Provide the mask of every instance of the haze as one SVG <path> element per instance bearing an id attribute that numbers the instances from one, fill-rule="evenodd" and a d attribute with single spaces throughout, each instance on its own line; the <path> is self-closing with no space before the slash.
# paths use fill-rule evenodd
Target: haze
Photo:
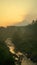
<path id="1" fill-rule="evenodd" d="M 25 20 L 29 21 L 30 24 L 33 19 L 37 19 L 37 0 L 0 0 L 0 26 L 4 26 L 15 25 L 15 24 L 24 20 Z"/>

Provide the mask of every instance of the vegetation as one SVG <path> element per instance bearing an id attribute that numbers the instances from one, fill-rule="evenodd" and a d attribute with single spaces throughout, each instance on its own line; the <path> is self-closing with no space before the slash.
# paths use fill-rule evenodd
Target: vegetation
<path id="1" fill-rule="evenodd" d="M 9 65 L 7 64 L 11 65 L 15 65 L 15 61 L 12 54 L 11 53 L 10 51 L 9 53 L 9 49 L 3 41 L 1 42 L 0 40 L 0 65 Z"/>

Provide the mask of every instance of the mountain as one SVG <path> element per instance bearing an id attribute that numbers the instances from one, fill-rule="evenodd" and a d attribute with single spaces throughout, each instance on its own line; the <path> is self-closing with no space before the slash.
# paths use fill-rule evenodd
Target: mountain
<path id="1" fill-rule="evenodd" d="M 14 25 L 16 26 L 25 26 L 29 24 L 29 22 L 25 20 L 24 20 L 18 23 Z"/>
<path id="2" fill-rule="evenodd" d="M 8 38 L 12 38 L 12 41 L 13 42 L 16 48 L 16 50 L 20 51 L 19 50 L 27 55 L 29 55 L 27 57 L 30 57 L 31 60 L 34 60 L 35 62 L 37 62 L 37 20 L 35 21 L 33 20 L 32 23 L 25 26 L 22 26 L 20 25 L 20 26 L 8 26 L 7 28 L 4 28 L 4 27 L 0 27 L 0 40 L 4 40 Z M 23 22 L 22 22 L 23 23 Z M 24 23 L 25 23 L 25 22 Z M 20 23 L 21 24 L 21 23 Z M 23 24 L 22 25 L 23 25 Z"/>

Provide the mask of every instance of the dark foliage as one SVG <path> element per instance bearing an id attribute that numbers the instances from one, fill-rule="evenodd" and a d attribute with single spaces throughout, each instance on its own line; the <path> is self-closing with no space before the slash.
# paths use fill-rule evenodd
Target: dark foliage
<path id="1" fill-rule="evenodd" d="M 12 54 L 11 53 L 10 51 L 9 53 L 9 49 L 6 45 L 6 43 L 0 41 L 0 65 L 15 65 L 15 61 Z"/>

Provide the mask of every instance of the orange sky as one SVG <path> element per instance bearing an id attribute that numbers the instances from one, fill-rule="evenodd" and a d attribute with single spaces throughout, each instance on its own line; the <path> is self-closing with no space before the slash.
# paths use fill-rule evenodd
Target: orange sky
<path id="1" fill-rule="evenodd" d="M 13 25 L 19 22 L 20 22 L 25 19 L 29 20 L 29 21 L 35 18 L 37 18 L 37 0 L 0 0 L 0 26 L 4 26 Z"/>

